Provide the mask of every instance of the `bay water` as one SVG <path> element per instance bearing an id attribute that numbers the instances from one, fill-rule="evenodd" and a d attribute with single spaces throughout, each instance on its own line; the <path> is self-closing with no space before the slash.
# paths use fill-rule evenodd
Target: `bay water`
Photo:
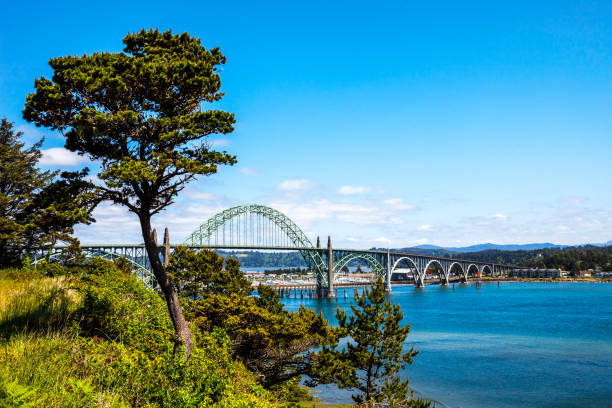
<path id="1" fill-rule="evenodd" d="M 401 305 L 404 321 L 410 323 L 411 329 L 404 348 L 413 346 L 420 351 L 413 363 L 402 374 L 409 377 L 411 387 L 423 397 L 437 401 L 437 407 L 483 408 L 536 407 L 564 408 L 612 407 L 612 284 L 584 283 L 502 283 L 456 284 L 449 287 L 434 285 L 418 288 L 411 286 L 394 286 L 391 295 L 392 301 Z M 349 309 L 354 289 L 348 289 L 347 300 L 341 288 L 337 299 L 282 299 L 289 310 L 298 310 L 300 303 L 317 311 L 322 311 L 331 324 L 337 324 L 335 313 L 337 307 Z M 331 402 L 351 402 L 350 391 L 325 386 L 319 388 L 319 396 Z"/>

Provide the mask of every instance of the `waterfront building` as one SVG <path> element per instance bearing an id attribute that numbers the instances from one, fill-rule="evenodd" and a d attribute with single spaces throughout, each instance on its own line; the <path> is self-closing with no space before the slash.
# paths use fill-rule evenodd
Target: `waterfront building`
<path id="1" fill-rule="evenodd" d="M 520 269 L 512 270 L 508 273 L 510 277 L 531 278 L 558 278 L 567 277 L 569 274 L 569 272 L 556 269 L 527 268 L 522 268 Z"/>

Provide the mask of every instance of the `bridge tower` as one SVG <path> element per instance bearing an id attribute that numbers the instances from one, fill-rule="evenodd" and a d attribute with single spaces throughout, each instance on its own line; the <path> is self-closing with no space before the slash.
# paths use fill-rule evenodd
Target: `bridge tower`
<path id="1" fill-rule="evenodd" d="M 333 282 L 334 278 L 333 267 L 333 253 L 331 241 L 331 237 L 329 235 L 328 237 L 327 249 L 328 253 L 328 288 L 327 297 L 334 297 L 334 289 Z"/>
<path id="2" fill-rule="evenodd" d="M 386 273 L 385 288 L 387 292 L 391 292 L 391 259 L 390 250 L 388 247 L 387 254 L 387 264 Z"/>

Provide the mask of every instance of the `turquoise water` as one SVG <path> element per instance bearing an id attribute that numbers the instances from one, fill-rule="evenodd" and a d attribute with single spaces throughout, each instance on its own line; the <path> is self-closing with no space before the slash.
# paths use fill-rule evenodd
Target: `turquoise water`
<path id="1" fill-rule="evenodd" d="M 479 287 L 471 284 L 452 287 L 429 286 L 418 290 L 411 286 L 393 287 L 392 300 L 400 304 L 406 321 L 410 322 L 411 329 L 405 347 L 415 346 L 420 352 L 404 374 L 410 377 L 410 385 L 424 397 L 441 402 L 440 406 L 469 408 L 474 407 L 556 407 L 612 407 L 612 284 L 560 283 L 485 283 Z M 340 289 L 339 299 L 283 299 L 288 309 L 296 310 L 300 303 L 322 312 L 334 325 L 336 306 L 349 307 L 352 293 L 350 288 L 347 301 Z M 321 387 L 323 397 L 334 402 L 350 401 L 350 392 Z"/>

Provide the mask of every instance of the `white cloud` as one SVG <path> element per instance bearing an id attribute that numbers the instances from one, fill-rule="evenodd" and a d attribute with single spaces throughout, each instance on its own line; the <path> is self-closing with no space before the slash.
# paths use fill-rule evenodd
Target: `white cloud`
<path id="1" fill-rule="evenodd" d="M 403 218 L 397 216 L 394 211 L 387 208 L 382 208 L 376 201 L 361 203 L 354 203 L 342 201 L 336 201 L 325 199 L 315 199 L 313 200 L 302 200 L 298 202 L 295 200 L 282 200 L 271 202 L 269 206 L 282 212 L 288 216 L 302 227 L 307 228 L 313 222 L 322 220 L 339 221 L 343 223 L 355 225 L 398 225 L 404 222 Z"/>
<path id="2" fill-rule="evenodd" d="M 372 241 L 376 242 L 388 244 L 392 242 L 391 240 L 383 236 L 380 237 L 375 239 Z"/>
<path id="3" fill-rule="evenodd" d="M 212 139 L 208 141 L 208 144 L 212 147 L 216 147 L 214 148 L 221 147 L 225 147 L 230 145 L 231 141 L 228 139 L 220 138 L 216 138 L 218 139 Z"/>
<path id="4" fill-rule="evenodd" d="M 193 192 L 189 193 L 189 197 L 199 200 L 216 201 L 221 199 L 222 197 L 221 196 L 206 192 L 201 192 L 197 191 L 199 192 Z"/>
<path id="5" fill-rule="evenodd" d="M 403 210 L 410 211 L 415 210 L 418 208 L 414 205 L 409 203 L 403 202 L 405 201 L 399 198 L 391 198 L 393 199 L 389 199 L 383 200 L 383 204 L 384 203 L 393 209 L 398 210 Z"/>
<path id="6" fill-rule="evenodd" d="M 579 206 L 583 204 L 588 201 L 589 198 L 585 196 L 563 196 L 558 200 L 562 203 L 566 205 L 575 206 Z"/>
<path id="7" fill-rule="evenodd" d="M 255 169 L 247 167 L 241 167 L 239 171 L 243 174 L 249 176 L 259 175 L 259 171 Z"/>
<path id="8" fill-rule="evenodd" d="M 133 244 L 137 244 L 143 242 L 140 226 L 137 216 L 129 212 L 125 207 L 105 202 L 98 206 L 92 214 L 97 221 L 90 225 L 80 225 L 76 226 L 75 231 L 76 235 L 80 240 L 82 245 L 93 244 L 104 244 L 109 243 L 116 244 L 120 243 Z"/>
<path id="9" fill-rule="evenodd" d="M 53 132 L 45 131 L 43 129 L 30 124 L 25 124 L 18 126 L 15 130 L 23 133 L 22 138 L 26 143 L 27 145 L 31 145 L 39 141 L 40 139 L 45 138 L 45 140 L 64 140 L 63 136 L 57 132 Z"/>
<path id="10" fill-rule="evenodd" d="M 488 219 L 501 220 L 507 220 L 508 217 L 506 215 L 499 213 L 495 214 L 494 214 L 487 217 Z"/>
<path id="11" fill-rule="evenodd" d="M 337 193 L 343 195 L 347 195 L 362 194 L 371 191 L 371 187 L 365 186 L 352 186 L 344 185 L 346 186 L 342 186 L 337 190 L 336 191 Z"/>
<path id="12" fill-rule="evenodd" d="M 296 191 L 307 190 L 311 189 L 315 187 L 314 183 L 306 179 L 289 179 L 284 181 L 278 185 L 277 189 L 283 191 Z"/>
<path id="13" fill-rule="evenodd" d="M 420 231 L 431 231 L 433 227 L 433 226 L 429 224 L 424 224 L 426 225 L 422 225 L 416 229 L 418 229 Z"/>
<path id="14" fill-rule="evenodd" d="M 44 166 L 74 166 L 82 163 L 89 162 L 89 161 L 86 157 L 79 155 L 64 148 L 59 147 L 57 148 L 52 148 L 41 150 L 42 156 L 39 163 Z"/>

